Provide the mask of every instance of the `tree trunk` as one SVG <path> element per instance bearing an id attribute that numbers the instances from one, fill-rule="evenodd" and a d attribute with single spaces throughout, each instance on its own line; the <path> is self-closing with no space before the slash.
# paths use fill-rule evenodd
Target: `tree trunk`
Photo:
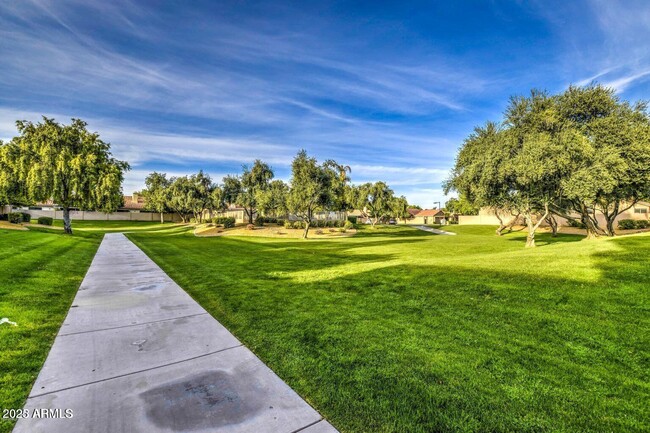
<path id="1" fill-rule="evenodd" d="M 67 234 L 72 234 L 71 222 L 70 215 L 70 211 L 68 207 L 63 207 L 63 214 L 64 232 Z"/>
<path id="2" fill-rule="evenodd" d="M 531 212 L 525 213 L 526 223 L 528 228 L 528 232 L 526 244 L 527 248 L 531 247 L 535 247 L 535 233 L 541 224 L 547 217 L 549 214 L 548 205 L 545 205 L 545 214 L 539 219 L 537 223 L 533 223 L 533 216 Z"/>
<path id="3" fill-rule="evenodd" d="M 160 223 L 163 224 L 164 222 L 164 213 L 162 212 L 160 212 Z"/>
<path id="4" fill-rule="evenodd" d="M 495 232 L 497 236 L 502 236 L 502 233 L 506 226 L 503 222 L 502 218 L 501 217 L 498 213 L 498 209 L 496 212 L 495 210 L 495 215 L 499 222 L 499 226 L 496 230 L 496 232 Z"/>
<path id="5" fill-rule="evenodd" d="M 614 223 L 617 216 L 616 212 L 615 214 L 607 215 L 606 218 L 606 227 L 607 235 L 610 236 L 616 236 L 615 228 L 614 227 Z"/>
<path id="6" fill-rule="evenodd" d="M 307 220 L 305 223 L 305 228 L 302 239 L 306 239 L 308 238 L 308 234 L 310 226 L 310 220 Z"/>
<path id="7" fill-rule="evenodd" d="M 254 211 L 252 207 L 248 210 L 246 210 L 246 211 L 248 218 L 248 222 L 249 224 L 253 224 L 253 213 Z"/>
<path id="8" fill-rule="evenodd" d="M 552 234 L 552 238 L 557 236 L 558 229 L 558 225 L 557 221 L 554 216 L 551 213 L 545 220 L 551 229 Z"/>
<path id="9" fill-rule="evenodd" d="M 532 217 L 532 215 L 526 215 L 526 222 L 528 229 L 528 233 L 526 243 L 526 247 L 528 248 L 535 247 L 535 231 L 533 222 Z"/>
<path id="10" fill-rule="evenodd" d="M 591 218 L 585 218 L 587 219 L 583 219 L 583 222 L 586 226 L 587 235 L 587 239 L 594 239 L 598 237 L 600 235 Z"/>

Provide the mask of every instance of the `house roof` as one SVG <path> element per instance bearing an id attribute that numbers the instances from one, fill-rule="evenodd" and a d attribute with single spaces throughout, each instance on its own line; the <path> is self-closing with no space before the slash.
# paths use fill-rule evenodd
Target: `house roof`
<path id="1" fill-rule="evenodd" d="M 139 210 L 144 209 L 145 205 L 144 197 L 140 195 L 133 196 L 124 196 L 124 204 L 121 209 L 126 209 Z"/>
<path id="2" fill-rule="evenodd" d="M 421 210 L 422 209 L 414 208 L 408 208 L 407 211 L 412 217 L 416 216 Z"/>
<path id="3" fill-rule="evenodd" d="M 421 217 L 430 216 L 435 216 L 444 215 L 444 211 L 440 209 L 424 209 L 417 213 L 415 216 Z"/>

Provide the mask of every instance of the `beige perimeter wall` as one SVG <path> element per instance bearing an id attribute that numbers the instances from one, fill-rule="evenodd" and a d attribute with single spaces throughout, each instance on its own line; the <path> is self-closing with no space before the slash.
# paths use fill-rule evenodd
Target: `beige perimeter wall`
<path id="1" fill-rule="evenodd" d="M 116 212 L 107 214 L 102 212 L 82 211 L 71 211 L 70 214 L 72 220 L 107 221 L 147 221 L 160 222 L 160 214 L 149 212 Z M 63 219 L 63 212 L 59 210 L 26 210 L 21 212 L 29 213 L 33 219 L 40 217 L 50 217 L 54 219 Z M 180 218 L 177 214 L 166 213 L 164 216 L 164 221 L 169 222 L 179 222 Z"/>

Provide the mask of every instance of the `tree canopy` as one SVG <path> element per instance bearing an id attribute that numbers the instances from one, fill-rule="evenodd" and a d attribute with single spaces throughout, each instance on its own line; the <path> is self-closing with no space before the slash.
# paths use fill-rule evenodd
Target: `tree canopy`
<path id="1" fill-rule="evenodd" d="M 109 213 L 116 210 L 123 202 L 122 187 L 124 172 L 129 169 L 128 163 L 115 159 L 110 152 L 110 144 L 101 140 L 98 134 L 89 132 L 86 128 L 87 123 L 79 119 L 73 119 L 70 125 L 59 124 L 53 119 L 43 117 L 42 122 L 16 121 L 19 135 L 13 138 L 5 151 L 5 163 L 11 167 L 12 174 L 18 182 L 23 184 L 26 197 L 31 201 L 42 201 L 51 200 L 63 208 L 64 228 L 66 233 L 72 233 L 69 209 L 95 210 Z"/>
<path id="2" fill-rule="evenodd" d="M 373 229 L 377 223 L 382 218 L 390 215 L 394 201 L 394 193 L 385 182 L 378 181 L 374 183 L 367 183 L 363 184 L 358 187 L 358 200 L 357 204 L 360 209 L 364 209 L 368 214 L 371 219 Z"/>
<path id="3" fill-rule="evenodd" d="M 145 177 L 145 183 L 146 189 L 142 191 L 142 193 L 145 199 L 145 209 L 160 213 L 160 220 L 162 224 L 164 221 L 164 213 L 169 211 L 170 192 L 169 188 L 171 184 L 171 181 L 167 179 L 166 174 L 162 173 L 154 172 Z"/>
<path id="4" fill-rule="evenodd" d="M 332 210 L 340 206 L 344 199 L 342 196 L 345 190 L 344 186 L 347 181 L 347 176 L 342 176 L 341 166 L 331 160 L 319 165 L 316 159 L 308 156 L 306 150 L 301 150 L 294 159 L 292 163 L 292 175 L 289 193 L 287 197 L 287 206 L 288 210 L 302 220 L 305 226 L 303 238 L 307 238 L 310 226 L 314 217 L 314 213 L 320 210 Z"/>
<path id="5" fill-rule="evenodd" d="M 601 234 L 614 235 L 613 221 L 620 213 L 650 195 L 650 173 L 647 168 L 650 161 L 650 120 L 645 103 L 630 104 L 620 100 L 612 90 L 596 84 L 583 87 L 570 86 L 568 90 L 558 95 L 533 90 L 529 96 L 512 97 L 501 123 L 488 122 L 482 127 L 477 127 L 462 145 L 450 177 L 445 184 L 445 192 L 458 191 L 472 206 L 512 212 L 524 216 L 528 229 L 528 246 L 534 246 L 535 232 L 544 219 L 554 214 L 571 220 L 579 219 L 587 228 L 590 238 Z M 600 227 L 597 216 L 598 211 L 607 219 L 606 227 Z"/>

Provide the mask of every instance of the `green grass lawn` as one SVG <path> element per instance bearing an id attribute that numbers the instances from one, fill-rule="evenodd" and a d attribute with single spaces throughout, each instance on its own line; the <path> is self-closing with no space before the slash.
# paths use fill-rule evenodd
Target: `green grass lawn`
<path id="1" fill-rule="evenodd" d="M 500 238 L 493 235 L 493 227 L 453 227 L 459 236 L 438 236 L 408 228 L 364 229 L 354 238 L 312 241 L 253 238 L 197 238 L 181 230 L 131 233 L 130 237 L 198 301 L 342 432 L 544 432 L 548 431 L 599 432 L 649 431 L 650 263 L 650 236 L 641 235 L 586 242 L 579 236 L 539 236 L 537 249 L 524 249 L 524 233 L 513 233 Z"/>
<path id="2" fill-rule="evenodd" d="M 169 223 L 163 224 L 156 222 L 122 221 L 76 221 L 72 221 L 72 226 L 73 234 L 75 231 L 88 232 L 101 232 L 105 233 L 110 232 L 125 232 L 145 230 L 150 231 L 154 231 L 162 229 L 167 229 L 173 225 Z M 53 226 L 63 228 L 63 220 L 53 220 Z M 35 223 L 36 219 L 31 221 Z"/>
<path id="3" fill-rule="evenodd" d="M 16 322 L 18 326 L 0 325 L 0 409 L 17 409 L 21 408 L 42 365 L 69 307 L 101 240 L 100 235 L 90 233 L 68 236 L 58 231 L 39 230 L 35 231 L 0 230 L 0 316 Z M 9 432 L 15 422 L 0 419 L 0 432 Z"/>

